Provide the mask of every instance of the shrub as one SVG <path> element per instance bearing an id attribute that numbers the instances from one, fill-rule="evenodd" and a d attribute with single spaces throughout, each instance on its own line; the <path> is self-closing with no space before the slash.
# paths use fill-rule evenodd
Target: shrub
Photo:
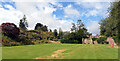
<path id="1" fill-rule="evenodd" d="M 48 40 L 44 40 L 46 39 L 39 41 L 42 43 L 48 43 Z"/>
<path id="2" fill-rule="evenodd" d="M 54 37 L 49 37 L 49 40 L 53 40 Z"/>
<path id="3" fill-rule="evenodd" d="M 1 24 L 3 34 L 10 37 L 14 39 L 18 36 L 20 31 L 18 27 L 17 29 L 17 26 L 13 23 L 2 23 L 2 26 Z"/>
<path id="4" fill-rule="evenodd" d="M 60 43 L 79 43 L 79 41 L 77 40 L 72 40 L 64 39 L 59 40 L 62 42 Z"/>
<path id="5" fill-rule="evenodd" d="M 118 44 L 119 37 L 117 36 L 113 36 L 113 38 L 116 44 L 117 43 Z"/>
<path id="6" fill-rule="evenodd" d="M 107 37 L 101 37 L 97 39 L 97 41 L 100 45 L 101 44 L 106 41 Z"/>
<path id="7" fill-rule="evenodd" d="M 73 44 L 74 43 L 78 43 L 79 41 L 78 40 L 74 40 Z"/>
<path id="8" fill-rule="evenodd" d="M 10 38 L 6 36 L 2 35 L 2 45 L 6 46 L 10 46 L 10 42 L 12 41 L 11 38 Z"/>
<path id="9" fill-rule="evenodd" d="M 31 39 L 30 40 L 27 36 L 21 35 L 20 34 L 19 38 L 22 43 L 22 44 L 27 45 L 34 44 Z"/>
<path id="10" fill-rule="evenodd" d="M 99 38 L 92 38 L 93 41 L 95 41 Z"/>
<path id="11" fill-rule="evenodd" d="M 16 41 L 8 43 L 11 45 L 9 46 L 17 46 L 22 45 L 18 42 L 14 42 Z"/>
<path id="12" fill-rule="evenodd" d="M 61 41 L 64 41 L 64 43 L 80 43 L 81 45 L 82 41 L 82 35 L 81 37 L 80 32 L 75 33 L 77 32 L 74 32 L 70 33 L 64 36 L 64 39 Z"/>
<path id="13" fill-rule="evenodd" d="M 58 39 L 56 38 L 54 39 L 52 40 L 54 41 L 58 41 Z"/>

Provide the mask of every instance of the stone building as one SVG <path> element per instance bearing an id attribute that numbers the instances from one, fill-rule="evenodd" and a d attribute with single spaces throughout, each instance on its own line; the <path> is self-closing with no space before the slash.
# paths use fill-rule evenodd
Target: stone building
<path id="1" fill-rule="evenodd" d="M 113 38 L 112 37 L 108 37 L 106 41 L 107 42 L 109 43 L 107 44 L 113 45 L 111 44 L 116 45 L 116 43 L 115 43 Z"/>
<path id="2" fill-rule="evenodd" d="M 82 44 L 93 44 L 92 35 L 90 35 L 89 38 L 86 38 L 82 40 Z"/>

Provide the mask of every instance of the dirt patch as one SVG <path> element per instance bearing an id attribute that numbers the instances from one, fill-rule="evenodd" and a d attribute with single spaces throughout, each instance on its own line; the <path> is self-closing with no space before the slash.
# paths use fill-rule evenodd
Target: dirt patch
<path id="1" fill-rule="evenodd" d="M 120 48 L 118 46 L 114 46 L 114 48 Z"/>
<path id="2" fill-rule="evenodd" d="M 113 48 L 118 48 L 120 47 L 117 46 L 113 46 Z M 108 48 L 112 48 L 111 46 L 108 46 Z"/>
<path id="3" fill-rule="evenodd" d="M 49 40 L 48 43 L 62 43 L 59 41 L 53 41 Z"/>
<path id="4" fill-rule="evenodd" d="M 63 56 L 64 55 L 69 53 L 62 53 L 67 50 L 69 49 L 62 49 L 60 50 L 54 51 L 54 55 L 53 53 L 52 55 L 41 58 L 39 57 L 34 59 L 56 59 L 54 58 L 58 59 L 56 58 L 62 58 Z"/>

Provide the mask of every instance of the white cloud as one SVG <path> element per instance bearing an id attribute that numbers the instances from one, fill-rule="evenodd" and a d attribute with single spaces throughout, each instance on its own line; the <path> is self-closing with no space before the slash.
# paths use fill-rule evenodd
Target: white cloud
<path id="1" fill-rule="evenodd" d="M 59 2 L 56 0 L 45 0 L 47 1 L 43 0 L 13 0 L 11 1 L 20 2 L 30 2 L 28 3 L 33 2 Z"/>
<path id="2" fill-rule="evenodd" d="M 40 2 L 54 2 L 52 1 L 57 2 L 112 2 L 117 1 L 118 2 L 120 0 L 45 0 L 47 1 L 43 0 L 14 0 L 12 1 L 21 2 L 37 2 L 35 1 Z M 5 0 L 1 0 L 3 1 Z M 9 0 L 7 0 L 7 1 L 8 1 Z"/>
<path id="3" fill-rule="evenodd" d="M 95 16 L 99 15 L 99 12 L 96 10 L 92 10 L 90 11 L 86 14 L 84 14 L 88 17 L 91 16 Z"/>
<path id="4" fill-rule="evenodd" d="M 0 9 L 2 6 L 3 5 L 0 5 Z"/>
<path id="5" fill-rule="evenodd" d="M 79 11 L 75 9 L 73 9 L 71 4 L 69 5 L 68 6 L 64 8 L 64 12 L 66 16 L 73 18 L 75 17 L 79 17 L 80 15 Z"/>
<path id="6" fill-rule="evenodd" d="M 3 21 L 0 21 L 0 23 L 6 22 L 10 22 L 15 23 L 18 27 L 19 23 L 19 20 L 23 17 L 24 13 L 27 17 L 28 22 L 29 26 L 28 29 L 31 30 L 29 29 L 34 29 L 34 28 L 36 24 L 37 23 L 41 23 L 48 26 L 48 28 L 53 30 L 56 29 L 57 29 L 57 30 L 61 27 L 63 31 L 68 31 L 70 30 L 72 21 L 70 20 L 58 20 L 58 18 L 56 18 L 56 16 L 52 14 L 55 10 L 56 12 L 56 8 L 52 8 L 54 7 L 48 3 L 50 2 L 16 2 L 15 0 L 16 9 L 15 9 L 11 6 L 8 5 L 4 6 L 8 8 L 11 10 L 5 10 L 4 8 L 0 8 L 0 14 L 1 12 L 0 17 L 0 19 Z"/>
<path id="7" fill-rule="evenodd" d="M 6 22 L 11 22 L 17 24 L 17 26 L 18 26 L 20 18 L 22 18 L 23 15 L 22 12 L 19 11 L 14 9 L 14 8 L 8 5 L 7 4 L 7 8 L 11 9 L 9 10 L 5 10 L 4 8 L 0 8 L 0 24 Z"/>
<path id="8" fill-rule="evenodd" d="M 99 26 L 100 26 L 97 21 L 90 21 L 88 24 L 87 28 L 89 32 L 90 32 L 94 35 L 99 34 L 100 31 Z"/>
<path id="9" fill-rule="evenodd" d="M 114 2 L 116 0 L 84 0 L 81 2 Z"/>
<path id="10" fill-rule="evenodd" d="M 52 2 L 50 3 L 58 7 L 63 7 L 63 5 L 57 2 Z"/>
<path id="11" fill-rule="evenodd" d="M 81 12 L 85 14 L 84 15 L 88 16 L 86 17 L 93 16 L 101 16 L 106 17 L 107 15 L 106 16 L 107 11 L 110 6 L 110 2 L 76 2 L 76 4 L 81 6 L 86 9 L 89 9 L 84 12 Z"/>
<path id="12" fill-rule="evenodd" d="M 55 11 L 57 10 L 55 8 L 45 7 L 45 8 L 44 12 L 47 13 L 53 13 L 51 12 Z"/>
<path id="13" fill-rule="evenodd" d="M 14 8 L 10 5 L 3 5 L 10 10 L 15 10 L 15 8 Z"/>

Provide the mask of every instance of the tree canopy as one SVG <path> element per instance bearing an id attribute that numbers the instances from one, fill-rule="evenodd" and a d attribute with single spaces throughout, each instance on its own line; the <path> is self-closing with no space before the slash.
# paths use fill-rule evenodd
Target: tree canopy
<path id="1" fill-rule="evenodd" d="M 25 14 L 24 17 L 21 19 L 20 20 L 19 27 L 24 30 L 27 30 L 28 25 Z"/>
<path id="2" fill-rule="evenodd" d="M 120 2 L 113 2 L 115 3 L 111 3 L 111 5 L 108 10 L 109 15 L 108 16 L 107 18 L 103 19 L 101 19 L 100 26 L 100 34 L 102 35 L 106 35 L 107 37 L 112 36 L 120 36 L 119 34 L 120 32 Z"/>
<path id="3" fill-rule="evenodd" d="M 47 26 L 40 23 L 37 23 L 35 27 L 35 30 L 47 31 L 48 31 Z"/>

